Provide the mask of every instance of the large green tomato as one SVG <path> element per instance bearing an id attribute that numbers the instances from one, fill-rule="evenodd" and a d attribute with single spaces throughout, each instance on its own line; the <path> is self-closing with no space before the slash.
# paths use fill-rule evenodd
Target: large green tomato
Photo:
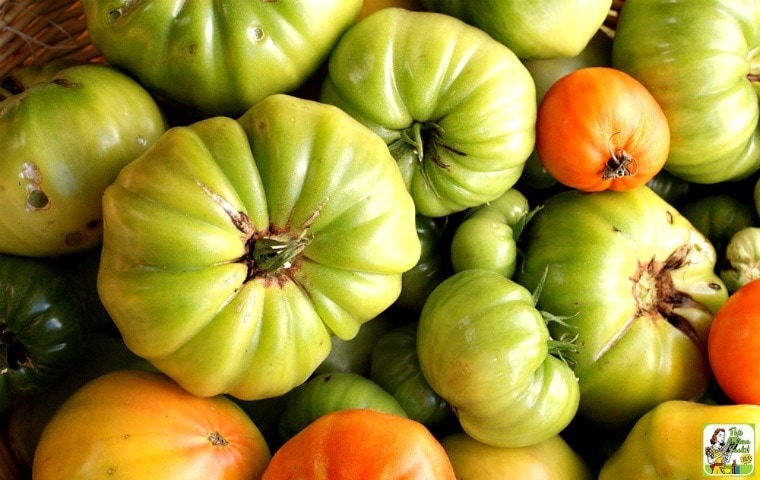
<path id="1" fill-rule="evenodd" d="M 39 257 L 67 254 L 99 246 L 102 238 L 101 196 L 106 187 L 113 181 L 121 168 L 140 154 L 166 130 L 165 120 L 155 101 L 143 87 L 127 75 L 111 67 L 92 64 L 82 65 L 66 60 L 52 62 L 42 67 L 30 66 L 17 70 L 3 79 L 0 88 L 0 233 L 0 253 Z"/>
<path id="2" fill-rule="evenodd" d="M 489 270 L 471 269 L 456 273 L 445 280 L 431 293 L 421 312 L 417 332 L 417 352 L 421 370 L 433 390 L 451 405 L 464 431 L 479 442 L 498 447 L 521 447 L 540 442 L 562 431 L 576 414 L 579 400 L 578 381 L 571 368 L 561 359 L 552 354 L 555 343 L 550 334 L 543 315 L 535 306 L 532 294 L 525 288 L 504 276 Z"/>
<path id="3" fill-rule="evenodd" d="M 387 147 L 380 138 L 336 107 L 277 93 L 257 104 L 238 120 L 219 116 L 170 130 L 144 154 L 123 169 L 104 195 L 104 239 L 97 286 L 103 302 L 129 347 L 194 394 L 204 397 L 224 392 L 247 401 L 281 395 L 306 380 L 329 353 L 333 334 L 347 340 L 357 334 L 359 327 L 389 307 L 400 293 L 402 273 L 415 265 L 421 252 L 416 232 L 414 205 Z"/>
<path id="4" fill-rule="evenodd" d="M 421 0 L 423 8 L 455 16 L 485 31 L 511 49 L 522 59 L 542 59 L 574 56 L 581 52 L 595 33 L 599 30 L 611 9 L 612 0 L 482 0 L 478 1 L 466 0 Z"/>
<path id="5" fill-rule="evenodd" d="M 710 184 L 747 177 L 760 167 L 760 132 L 758 128 L 758 74 L 760 66 L 760 0 L 707 0 L 698 2 L 683 0 L 627 0 L 619 18 L 613 45 L 613 66 L 630 74 L 646 86 L 660 104 L 668 119 L 671 135 L 671 151 L 664 169 L 682 178 L 697 183 Z"/>
<path id="6" fill-rule="evenodd" d="M 387 7 L 372 14 L 350 28 L 338 43 L 329 60 L 329 69 L 323 85 L 321 100 L 339 106 L 382 137 L 396 159 L 419 214 L 430 217 L 440 217 L 493 200 L 515 184 L 535 143 L 536 100 L 534 83 L 528 71 L 510 50 L 480 30 L 450 16 L 429 12 L 417 12 Z"/>
<path id="7" fill-rule="evenodd" d="M 267 0 L 219 2 L 214 1 L 158 0 L 83 0 L 90 39 L 108 61 L 131 72 L 150 90 L 210 114 L 238 115 L 269 94 L 291 92 L 305 83 L 323 64 L 339 37 L 356 19 L 362 6 L 362 0 Z"/>
<path id="8" fill-rule="evenodd" d="M 523 264 L 516 274 L 516 281 L 533 290 L 545 279 L 538 301 L 539 308 L 566 318 L 565 324 L 554 323 L 549 326 L 555 338 L 578 335 L 579 353 L 574 358 L 581 394 L 579 413 L 596 423 L 615 427 L 628 425 L 649 409 L 665 400 L 698 398 L 706 389 L 711 376 L 705 350 L 707 334 L 714 314 L 727 298 L 727 289 L 715 272 L 716 252 L 706 237 L 694 228 L 677 210 L 645 186 L 626 192 L 605 192 L 586 194 L 573 190 L 553 195 L 532 219 L 526 232 Z"/>

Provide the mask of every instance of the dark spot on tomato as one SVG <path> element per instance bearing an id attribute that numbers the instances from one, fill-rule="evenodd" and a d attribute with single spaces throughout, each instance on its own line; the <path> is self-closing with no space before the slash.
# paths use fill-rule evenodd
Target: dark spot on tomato
<path id="1" fill-rule="evenodd" d="M 75 247 L 83 245 L 87 240 L 87 236 L 80 232 L 73 232 L 66 235 L 65 240 L 66 245 L 71 247 Z"/>
<path id="2" fill-rule="evenodd" d="M 39 210 L 49 208 L 50 200 L 46 194 L 41 190 L 37 189 L 30 191 L 26 199 L 27 209 L 34 210 Z"/>
<path id="3" fill-rule="evenodd" d="M 723 287 L 719 284 L 712 282 L 714 283 L 709 283 L 708 286 L 711 289 L 716 291 L 720 291 L 722 288 Z"/>
<path id="4" fill-rule="evenodd" d="M 332 377 L 332 375 L 326 375 L 323 377 L 323 381 L 326 383 L 330 381 Z"/>
<path id="5" fill-rule="evenodd" d="M 673 224 L 673 216 L 672 212 L 668 211 L 666 211 L 666 219 L 669 224 Z"/>
<path id="6" fill-rule="evenodd" d="M 90 221 L 86 224 L 86 229 L 91 230 L 93 230 L 98 229 L 101 223 L 99 219 L 95 219 Z"/>
<path id="7" fill-rule="evenodd" d="M 81 84 L 75 83 L 70 81 L 66 79 L 56 78 L 58 79 L 54 79 L 51 83 L 66 88 L 76 88 L 81 86 Z"/>
<path id="8" fill-rule="evenodd" d="M 198 47 L 196 43 L 194 43 L 190 45 L 189 44 L 188 51 L 191 54 L 195 54 L 197 50 Z"/>

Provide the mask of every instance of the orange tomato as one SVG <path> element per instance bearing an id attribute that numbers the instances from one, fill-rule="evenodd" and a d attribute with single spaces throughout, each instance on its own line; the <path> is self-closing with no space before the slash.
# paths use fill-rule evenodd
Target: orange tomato
<path id="1" fill-rule="evenodd" d="M 714 316 L 708 336 L 708 357 L 711 368 L 718 384 L 724 392 L 733 402 L 741 404 L 760 404 L 760 280 L 754 280 L 744 285 L 733 293 Z"/>
<path id="2" fill-rule="evenodd" d="M 657 101 L 639 81 L 622 71 L 609 67 L 587 67 L 572 72 L 556 81 L 545 94 L 539 106 L 536 127 L 536 152 L 545 169 L 559 182 L 569 187 L 584 191 L 598 191 L 607 190 L 624 191 L 643 185 L 651 179 L 664 167 L 670 149 L 670 131 L 666 116 Z"/>
<path id="3" fill-rule="evenodd" d="M 35 455 L 32 470 L 33 480 L 88 479 L 118 478 L 127 480 L 166 479 L 178 480 L 259 479 L 271 456 L 269 448 L 260 431 L 238 405 L 225 396 L 205 398 L 193 396 L 163 375 L 147 371 L 121 370 L 93 379 L 78 390 L 63 404 L 43 430 Z"/>
<path id="4" fill-rule="evenodd" d="M 380 9 L 390 7 L 397 7 L 404 8 L 408 10 L 421 11 L 422 7 L 419 0 L 364 0 L 360 13 L 357 20 L 358 21 Z"/>
<path id="5" fill-rule="evenodd" d="M 262 480 L 355 480 L 359 479 L 408 480 L 455 480 L 453 469 L 446 453 L 439 441 L 420 423 L 404 417 L 369 409 L 349 409 L 333 411 L 321 416 L 283 444 L 274 454 L 263 476 Z"/>

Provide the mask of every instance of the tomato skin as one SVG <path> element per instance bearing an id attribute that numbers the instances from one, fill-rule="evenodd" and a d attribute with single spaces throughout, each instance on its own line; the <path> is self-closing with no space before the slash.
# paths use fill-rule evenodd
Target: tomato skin
<path id="1" fill-rule="evenodd" d="M 419 0 L 364 0 L 357 20 L 358 21 L 375 12 L 383 8 L 398 7 L 416 11 L 423 10 Z"/>
<path id="2" fill-rule="evenodd" d="M 450 247 L 450 254 L 453 270 L 457 272 L 472 268 L 477 268 L 494 271 L 510 278 L 514 275 L 517 264 L 517 242 L 519 235 L 519 224 L 524 221 L 530 209 L 528 200 L 518 189 L 512 188 L 495 200 L 469 210 L 454 231 Z"/>
<path id="3" fill-rule="evenodd" d="M 533 480 L 592 480 L 593 476 L 589 467 L 581 456 L 570 447 L 561 436 L 555 435 L 535 444 L 516 448 L 500 448 L 484 444 L 460 431 L 443 437 L 441 441 L 451 461 L 458 478 L 484 480 L 502 480 L 509 477 L 512 472 L 519 472 L 522 478 Z"/>
<path id="4" fill-rule="evenodd" d="M 732 294 L 716 314 L 709 333 L 707 345 L 709 362 L 716 380 L 721 388 L 730 399 L 736 403 L 760 404 L 760 280 L 753 280 L 741 287 Z"/>
<path id="5" fill-rule="evenodd" d="M 565 317 L 569 327 L 556 323 L 549 325 L 553 336 L 578 335 L 579 348 L 574 368 L 581 388 L 579 413 L 594 423 L 611 427 L 627 425 L 657 404 L 668 399 L 693 399 L 703 394 L 711 377 L 705 347 L 711 320 L 728 296 L 727 289 L 715 272 L 716 253 L 710 242 L 673 207 L 647 187 L 643 186 L 626 192 L 603 191 L 591 193 L 569 190 L 552 196 L 531 220 L 525 232 L 524 261 L 516 273 L 515 279 L 533 292 L 545 276 L 537 306 L 543 310 Z"/>
<path id="6" fill-rule="evenodd" d="M 441 217 L 493 200 L 516 183 L 535 142 L 536 87 L 529 73 L 513 52 L 482 31 L 448 15 L 385 7 L 352 26 L 341 38 L 329 57 L 328 72 L 322 87 L 321 101 L 336 105 L 373 130 L 385 140 L 398 164 L 419 214 L 431 217 Z"/>
<path id="7" fill-rule="evenodd" d="M 372 478 L 394 480 L 455 480 L 455 476 L 447 455 L 438 440 L 420 423 L 404 417 L 367 409 L 351 409 L 332 412 L 321 416 L 276 450 L 261 480 L 351 480 Z"/>
<path id="8" fill-rule="evenodd" d="M 76 292 L 62 274 L 38 259 L 0 254 L 0 366 L 0 411 L 5 410 L 14 396 L 40 393 L 51 387 L 77 363 L 87 351 L 87 339 L 88 333 L 84 308 Z"/>
<path id="9" fill-rule="evenodd" d="M 362 0 L 284 1 L 246 1 L 237 0 L 220 5 L 207 1 L 189 3 L 182 0 L 132 2 L 123 0 L 84 0 L 83 4 L 91 41 L 109 63 L 130 72 L 151 91 L 174 102 L 192 107 L 207 115 L 240 115 L 253 105 L 271 94 L 291 92 L 305 83 L 320 67 L 340 36 L 355 20 L 362 6 Z"/>
<path id="10" fill-rule="evenodd" d="M 725 250 L 733 235 L 743 228 L 760 226 L 760 221 L 754 207 L 743 200 L 738 194 L 722 193 L 716 193 L 697 197 L 689 201 L 680 208 L 681 214 L 689 220 L 695 228 L 708 238 L 715 248 L 718 256 L 720 266 L 725 255 Z"/>
<path id="11" fill-rule="evenodd" d="M 416 350 L 417 330 L 418 325 L 415 320 L 392 329 L 377 340 L 372 352 L 369 378 L 393 395 L 404 409 L 409 417 L 431 428 L 442 424 L 452 416 L 451 407 L 432 389 L 422 373 Z"/>
<path id="12" fill-rule="evenodd" d="M 155 101 L 139 83 L 117 69 L 102 64 L 82 64 L 63 59 L 40 66 L 33 65 L 16 70 L 3 80 L 3 85 L 11 84 L 15 87 L 11 93 L 0 86 L 0 210 L 0 253 L 39 257 L 70 254 L 100 246 L 102 237 L 102 216 L 101 197 L 104 190 L 115 178 L 121 168 L 139 155 L 165 131 L 167 122 Z"/>
<path id="13" fill-rule="evenodd" d="M 760 227 L 749 226 L 739 230 L 731 237 L 726 245 L 724 262 L 720 266 L 720 276 L 731 293 L 735 292 L 742 286 L 756 279 L 760 279 Z"/>
<path id="14" fill-rule="evenodd" d="M 692 401 L 673 400 L 662 402 L 641 417 L 629 431 L 621 445 L 603 464 L 597 480 L 676 480 L 710 478 L 743 478 L 743 475 L 710 475 L 705 455 L 704 434 L 705 426 L 711 424 L 752 424 L 757 425 L 760 420 L 760 406 L 748 404 L 708 405 Z M 756 459 L 760 454 L 760 447 L 756 440 L 749 454 Z"/>
<path id="15" fill-rule="evenodd" d="M 360 326 L 388 308 L 400 294 L 402 273 L 414 266 L 420 255 L 420 243 L 416 233 L 414 205 L 384 141 L 336 107 L 285 95 L 272 95 L 255 106 L 238 120 L 220 116 L 170 130 L 145 153 L 124 168 L 103 196 L 105 231 L 97 285 L 101 299 L 129 348 L 198 396 L 228 393 L 240 399 L 251 400 L 281 395 L 305 381 L 330 352 L 332 334 L 346 340 L 355 337 Z"/>
<path id="16" fill-rule="evenodd" d="M 417 351 L 421 371 L 433 390 L 451 405 L 463 430 L 474 438 L 486 444 L 501 447 L 518 447 L 536 443 L 560 432 L 567 426 L 577 412 L 579 401 L 578 381 L 570 366 L 554 355 L 550 349 L 551 337 L 542 313 L 536 307 L 531 293 L 521 285 L 494 271 L 478 269 L 468 269 L 454 274 L 445 280 L 432 292 L 421 311 L 417 333 Z"/>
<path id="17" fill-rule="evenodd" d="M 162 374 L 132 370 L 119 370 L 92 380 L 75 392 L 61 407 L 43 430 L 34 460 L 32 476 L 35 480 L 70 478 L 85 480 L 115 475 L 125 479 L 167 478 L 178 479 L 259 479 L 270 458 L 269 448 L 257 427 L 233 401 L 223 396 L 207 398 L 193 396 Z"/>
<path id="18" fill-rule="evenodd" d="M 545 95 L 539 105 L 536 129 L 536 150 L 539 158 L 548 172 L 564 185 L 588 192 L 605 190 L 624 191 L 643 185 L 654 177 L 662 168 L 668 157 L 670 137 L 667 119 L 657 102 L 642 84 L 628 74 L 609 67 L 586 67 L 572 72 L 555 82 Z"/>
<path id="19" fill-rule="evenodd" d="M 760 150 L 758 146 L 758 92 L 754 74 L 757 67 L 757 48 L 760 43 L 760 4 L 755 1 L 706 1 L 698 3 L 680 0 L 626 0 L 617 23 L 613 45 L 612 66 L 628 73 L 644 84 L 660 104 L 668 119 L 671 133 L 671 149 L 665 168 L 676 176 L 695 183 L 711 184 L 745 178 L 760 169 Z"/>
<path id="20" fill-rule="evenodd" d="M 523 2 L 498 0 L 481 0 L 477 2 L 469 0 L 422 0 L 423 6 L 427 9 L 455 16 L 485 31 L 512 50 L 522 59 L 538 59 L 570 57 L 578 54 L 601 26 L 611 7 L 611 0 L 564 0 Z"/>
<path id="21" fill-rule="evenodd" d="M 371 379 L 354 373 L 337 372 L 318 375 L 313 377 L 308 381 L 287 393 L 287 403 L 279 419 L 278 430 L 281 442 L 287 441 L 313 421 L 325 414 L 333 411 L 357 408 L 372 409 L 404 417 L 408 417 L 407 413 L 393 395 Z"/>

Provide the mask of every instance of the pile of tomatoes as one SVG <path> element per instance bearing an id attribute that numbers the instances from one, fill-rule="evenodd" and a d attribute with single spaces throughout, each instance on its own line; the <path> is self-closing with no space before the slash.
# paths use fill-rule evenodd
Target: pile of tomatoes
<path id="1" fill-rule="evenodd" d="M 650 478 L 702 478 L 701 438 L 682 438 L 670 446 L 649 445 L 665 417 L 685 422 L 760 423 L 760 159 L 757 100 L 760 3 L 751 1 L 565 0 L 526 6 L 519 2 L 434 0 L 364 0 L 230 2 L 211 7 L 202 3 L 82 0 L 90 38 L 105 62 L 85 64 L 65 58 L 17 69 L 0 82 L 0 363 L 0 479 L 121 478 L 332 478 L 500 478 L 571 479 Z M 754 467 L 751 454 L 744 458 L 743 473 Z"/>

